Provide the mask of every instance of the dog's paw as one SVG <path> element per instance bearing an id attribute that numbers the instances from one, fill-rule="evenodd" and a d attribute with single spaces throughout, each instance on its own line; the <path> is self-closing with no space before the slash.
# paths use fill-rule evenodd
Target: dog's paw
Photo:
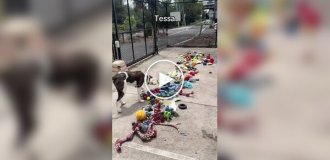
<path id="1" fill-rule="evenodd" d="M 118 107 L 117 109 L 117 113 L 121 113 L 122 112 L 121 107 Z"/>
<path id="2" fill-rule="evenodd" d="M 126 103 L 127 102 L 121 101 L 121 105 L 125 105 Z"/>

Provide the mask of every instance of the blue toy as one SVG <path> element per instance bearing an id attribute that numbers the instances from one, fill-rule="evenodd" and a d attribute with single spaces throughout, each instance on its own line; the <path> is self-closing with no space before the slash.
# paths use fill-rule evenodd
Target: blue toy
<path id="1" fill-rule="evenodd" d="M 230 85 L 220 88 L 220 96 L 222 96 L 227 103 L 231 104 L 236 107 L 244 108 L 248 108 L 252 106 L 253 99 L 252 97 L 252 93 L 248 88 L 241 85 Z"/>
<path id="2" fill-rule="evenodd" d="M 193 87 L 192 83 L 188 81 L 184 81 L 183 87 L 185 88 L 192 89 Z"/>

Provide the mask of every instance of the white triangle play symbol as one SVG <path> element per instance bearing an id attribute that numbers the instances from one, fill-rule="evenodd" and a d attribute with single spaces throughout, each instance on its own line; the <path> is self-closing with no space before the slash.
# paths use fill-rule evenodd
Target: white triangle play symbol
<path id="1" fill-rule="evenodd" d="M 174 80 L 174 79 L 160 72 L 159 73 L 159 87 L 161 87 L 166 84 Z"/>

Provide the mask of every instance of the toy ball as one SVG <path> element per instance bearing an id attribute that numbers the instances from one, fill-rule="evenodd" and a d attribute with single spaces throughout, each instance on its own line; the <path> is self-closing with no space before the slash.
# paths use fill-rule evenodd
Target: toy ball
<path id="1" fill-rule="evenodd" d="M 151 100 L 150 99 L 149 95 L 147 98 L 147 101 Z"/>
<path id="2" fill-rule="evenodd" d="M 142 121 L 146 119 L 147 118 L 146 114 L 143 110 L 139 110 L 135 113 L 137 121 Z"/>

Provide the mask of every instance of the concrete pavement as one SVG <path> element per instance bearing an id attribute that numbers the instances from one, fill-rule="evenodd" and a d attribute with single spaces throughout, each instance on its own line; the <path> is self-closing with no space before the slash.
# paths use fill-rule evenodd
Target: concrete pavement
<path id="1" fill-rule="evenodd" d="M 143 143 L 139 138 L 135 137 L 131 142 L 123 143 L 122 153 L 118 154 L 113 148 L 113 159 L 120 160 L 156 159 L 165 160 L 170 159 L 191 160 L 195 159 L 208 160 L 212 160 L 216 159 L 217 122 L 217 91 L 216 87 L 217 82 L 216 69 L 216 65 L 208 66 L 199 65 L 198 67 L 200 71 L 196 78 L 200 78 L 192 90 L 195 92 L 195 97 L 180 97 L 181 101 L 176 104 L 183 103 L 188 105 L 188 110 L 179 110 L 178 108 L 179 117 L 173 119 L 170 123 L 173 124 L 181 123 L 178 126 L 181 132 L 187 134 L 186 136 L 180 135 L 175 129 L 162 126 L 156 126 L 158 133 L 156 138 L 147 143 Z M 113 105 L 113 142 L 118 138 L 124 138 L 127 134 L 131 132 L 131 122 L 135 122 L 135 111 L 146 104 L 137 102 L 137 93 L 135 88 L 128 86 L 127 95 L 124 99 L 127 103 L 122 109 L 122 113 L 119 115 L 115 113 L 116 109 Z M 131 70 L 141 70 L 145 72 L 149 65 L 150 65 L 157 60 L 166 59 L 171 60 L 175 62 L 178 55 L 186 52 L 196 50 L 216 56 L 216 49 L 173 48 L 169 48 L 159 52 L 161 53 L 131 68 Z M 161 67 L 160 64 L 154 67 Z"/>

